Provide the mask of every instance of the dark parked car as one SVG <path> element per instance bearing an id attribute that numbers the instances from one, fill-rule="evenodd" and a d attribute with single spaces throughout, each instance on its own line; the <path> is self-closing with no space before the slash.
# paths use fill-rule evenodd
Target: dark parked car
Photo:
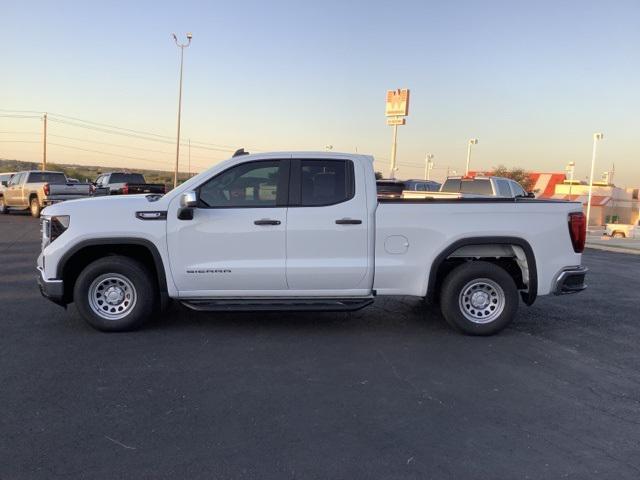
<path id="1" fill-rule="evenodd" d="M 138 173 L 119 172 L 103 173 L 96 179 L 95 184 L 98 193 L 109 195 L 132 194 L 144 194 L 148 193 L 155 194 L 163 194 L 167 192 L 164 184 L 155 184 L 147 183 L 143 175 Z"/>

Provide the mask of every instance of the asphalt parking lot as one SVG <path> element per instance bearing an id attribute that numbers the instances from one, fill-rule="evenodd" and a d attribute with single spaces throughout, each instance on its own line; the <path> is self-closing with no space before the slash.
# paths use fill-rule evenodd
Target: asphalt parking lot
<path id="1" fill-rule="evenodd" d="M 638 479 L 640 470 L 640 256 L 588 250 L 583 261 L 590 269 L 589 290 L 577 296 L 540 298 L 532 308 L 521 307 L 519 319 L 500 336 L 472 339 L 449 330 L 437 312 L 412 299 L 377 301 L 372 307 L 350 314 L 202 314 L 176 306 L 141 332 L 102 334 L 85 325 L 72 306 L 67 311 L 41 298 L 36 285 L 34 266 L 39 247 L 39 224 L 27 215 L 0 216 L 0 461 L 0 479 L 44 478 L 369 479 L 437 478 L 456 479 L 559 478 Z"/>

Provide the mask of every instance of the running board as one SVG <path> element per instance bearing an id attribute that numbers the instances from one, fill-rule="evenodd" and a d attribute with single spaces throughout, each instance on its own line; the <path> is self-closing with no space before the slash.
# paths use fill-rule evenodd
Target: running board
<path id="1" fill-rule="evenodd" d="M 226 312 L 239 311 L 355 311 L 370 305 L 374 300 L 373 296 L 365 297 L 337 298 L 303 298 L 299 297 L 279 298 L 256 298 L 246 299 L 240 298 L 198 299 L 181 300 L 182 304 L 191 309 L 198 311 L 221 311 Z"/>

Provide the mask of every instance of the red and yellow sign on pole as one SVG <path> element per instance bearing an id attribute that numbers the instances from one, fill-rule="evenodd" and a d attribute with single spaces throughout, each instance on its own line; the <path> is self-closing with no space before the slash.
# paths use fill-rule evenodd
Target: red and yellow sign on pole
<path id="1" fill-rule="evenodd" d="M 395 178 L 395 173 L 397 169 L 396 164 L 397 134 L 397 129 L 398 125 L 405 125 L 406 121 L 405 117 L 409 114 L 409 103 L 410 93 L 409 89 L 399 89 L 397 90 L 388 90 L 386 94 L 385 115 L 387 118 L 387 125 L 393 126 L 393 134 L 390 171 L 390 178 Z"/>
<path id="2" fill-rule="evenodd" d="M 386 96 L 385 116 L 389 117 L 400 116 L 408 116 L 409 108 L 409 99 L 410 93 L 409 89 L 399 89 L 397 90 L 388 90 Z"/>

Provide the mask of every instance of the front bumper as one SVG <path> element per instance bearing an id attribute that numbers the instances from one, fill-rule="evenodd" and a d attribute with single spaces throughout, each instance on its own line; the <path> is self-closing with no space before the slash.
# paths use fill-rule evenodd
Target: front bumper
<path id="1" fill-rule="evenodd" d="M 39 275 L 37 281 L 41 293 L 44 297 L 61 306 L 66 306 L 66 302 L 64 300 L 64 284 L 63 280 L 54 280 L 46 279 L 44 275 L 44 270 L 38 266 Z"/>
<path id="2" fill-rule="evenodd" d="M 588 268 L 581 266 L 573 267 L 562 270 L 556 277 L 553 294 L 557 295 L 577 293 L 583 290 L 588 286 L 585 283 L 585 278 L 588 271 Z"/>

